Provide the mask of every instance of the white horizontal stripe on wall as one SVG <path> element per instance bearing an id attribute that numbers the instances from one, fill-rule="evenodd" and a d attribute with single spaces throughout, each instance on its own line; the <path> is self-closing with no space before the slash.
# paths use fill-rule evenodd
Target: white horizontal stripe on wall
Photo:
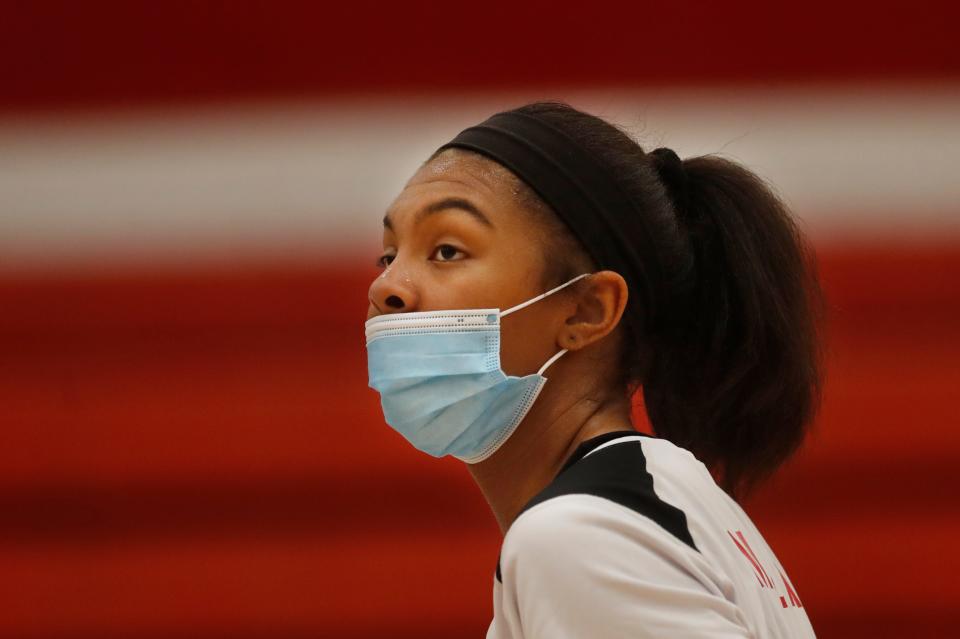
<path id="1" fill-rule="evenodd" d="M 832 240 L 960 234 L 960 86 L 895 85 L 851 87 L 734 88 L 591 91 L 558 90 L 554 93 L 362 98 L 316 103 L 268 103 L 129 112 L 8 117 L 0 121 L 0 268 L 134 261 L 233 260 L 254 257 L 342 258 L 374 259 L 380 240 L 380 220 L 389 203 L 427 155 L 461 129 L 493 113 L 534 99 L 561 99 L 623 125 L 649 149 L 668 144 L 684 156 L 715 152 L 743 163 L 773 183 L 814 238 Z"/>

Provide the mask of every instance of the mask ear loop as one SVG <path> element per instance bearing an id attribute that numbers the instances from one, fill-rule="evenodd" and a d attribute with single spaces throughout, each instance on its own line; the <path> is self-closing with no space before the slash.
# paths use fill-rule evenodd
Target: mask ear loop
<path id="1" fill-rule="evenodd" d="M 542 375 L 545 370 L 553 363 L 568 351 L 568 349 L 562 349 L 555 354 L 543 364 L 543 366 L 537 371 L 537 375 Z"/>
<path id="2" fill-rule="evenodd" d="M 548 291 L 510 308 L 500 312 L 500 318 L 504 317 L 509 314 L 526 307 L 569 285 L 582 278 L 592 274 L 593 273 L 583 273 L 560 285 Z"/>
<path id="3" fill-rule="evenodd" d="M 521 309 L 536 302 L 561 289 L 593 273 L 583 273 L 560 285 L 550 290 L 500 313 L 501 318 L 513 312 Z M 568 351 L 568 349 L 562 349 L 545 362 L 537 372 L 537 375 L 542 375 L 545 370 L 553 363 Z"/>

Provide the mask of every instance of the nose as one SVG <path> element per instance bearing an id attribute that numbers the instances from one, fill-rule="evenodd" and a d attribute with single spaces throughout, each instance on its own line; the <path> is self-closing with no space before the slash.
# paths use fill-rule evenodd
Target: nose
<path id="1" fill-rule="evenodd" d="M 369 300 L 375 311 L 372 308 L 368 318 L 385 313 L 410 312 L 415 308 L 418 302 L 418 298 L 409 276 L 401 274 L 393 268 L 389 268 L 374 280 L 369 289 L 368 294 Z"/>

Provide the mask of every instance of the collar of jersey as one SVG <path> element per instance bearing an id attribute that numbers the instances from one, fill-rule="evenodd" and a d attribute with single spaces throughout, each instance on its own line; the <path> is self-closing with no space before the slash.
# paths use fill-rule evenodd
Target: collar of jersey
<path id="1" fill-rule="evenodd" d="M 594 449 L 609 441 L 626 436 L 639 436 L 650 437 L 650 435 L 631 429 L 623 429 L 602 434 L 581 442 L 564 464 L 558 473 L 558 475 L 562 473 Z"/>

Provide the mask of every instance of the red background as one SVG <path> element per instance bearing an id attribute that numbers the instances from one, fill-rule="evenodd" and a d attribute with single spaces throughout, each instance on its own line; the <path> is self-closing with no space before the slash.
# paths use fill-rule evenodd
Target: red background
<path id="1" fill-rule="evenodd" d="M 490 593 L 500 536 L 484 502 L 460 464 L 419 455 L 382 423 L 376 395 L 367 388 L 362 329 L 371 270 L 363 264 L 329 262 L 321 256 L 312 264 L 249 263 L 218 269 L 188 264 L 177 267 L 0 274 L 0 637 L 338 636 L 444 637 L 482 635 L 491 614 Z M 960 49 L 955 45 L 956 5 L 864 8 L 824 2 L 602 6 L 429 4 L 363 5 L 101 2 L 82 4 L 33 3 L 7 7 L 6 34 L 0 41 L 4 113 L 15 118 L 42 113 L 300 97 L 326 101 L 339 95 L 490 91 L 508 87 L 774 84 L 960 82 Z M 803 453 L 745 506 L 783 561 L 820 637 L 945 636 L 956 629 L 959 517 L 956 506 L 960 421 L 955 399 L 960 380 L 960 238 L 943 237 L 913 246 L 887 241 L 817 244 L 831 308 L 828 381 L 823 412 Z"/>

